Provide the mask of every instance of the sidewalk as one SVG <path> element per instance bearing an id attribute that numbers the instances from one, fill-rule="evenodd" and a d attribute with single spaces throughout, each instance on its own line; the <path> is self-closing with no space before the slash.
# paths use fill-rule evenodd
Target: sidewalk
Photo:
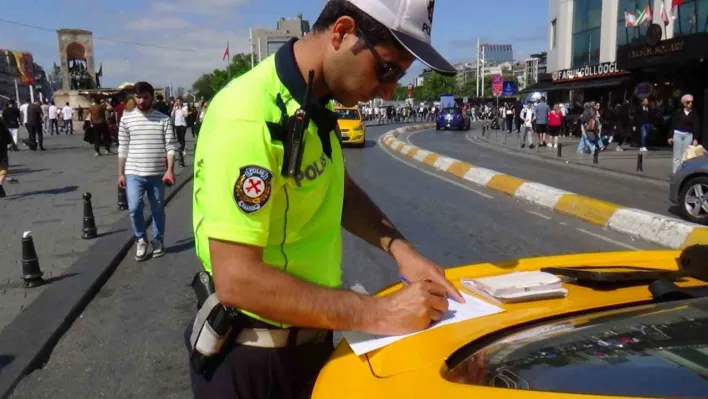
<path id="1" fill-rule="evenodd" d="M 21 151 L 9 153 L 10 160 L 9 177 L 19 180 L 16 184 L 6 182 L 4 186 L 8 196 L 0 200 L 0 263 L 0 332 L 25 309 L 53 282 L 74 276 L 63 274 L 82 254 L 86 253 L 97 240 L 85 240 L 81 238 L 83 219 L 83 193 L 91 191 L 93 210 L 99 237 L 112 236 L 120 240 L 129 232 L 125 229 L 113 231 L 108 229 L 128 213 L 117 209 L 117 155 L 94 157 L 93 146 L 83 141 L 83 131 L 75 130 L 75 135 L 46 136 L 44 140 L 45 152 L 34 152 L 22 147 Z M 21 242 L 22 232 L 31 230 L 41 269 L 44 273 L 45 286 L 25 290 L 21 276 Z M 192 171 L 190 167 L 183 169 L 176 168 L 177 181 L 186 178 L 180 173 Z M 20 139 L 27 137 L 27 131 L 21 128 Z M 189 166 L 191 154 L 186 157 Z"/>
<path id="2" fill-rule="evenodd" d="M 577 154 L 577 150 L 579 139 L 575 137 L 559 137 L 559 143 L 561 147 L 561 158 L 557 155 L 558 149 L 550 147 L 537 147 L 533 149 L 528 149 L 528 141 L 525 148 L 520 148 L 519 134 L 498 130 L 487 129 L 483 135 L 483 124 L 479 123 L 468 135 L 481 142 L 491 144 L 507 150 L 539 157 L 549 160 L 565 162 L 627 174 L 634 175 L 656 180 L 670 181 L 672 166 L 672 150 L 668 147 L 655 148 L 647 152 L 642 153 L 642 161 L 643 171 L 637 171 L 638 153 L 638 148 L 624 146 L 624 152 L 616 152 L 617 144 L 612 142 L 606 150 L 599 153 L 597 164 L 593 163 L 593 154 Z"/>

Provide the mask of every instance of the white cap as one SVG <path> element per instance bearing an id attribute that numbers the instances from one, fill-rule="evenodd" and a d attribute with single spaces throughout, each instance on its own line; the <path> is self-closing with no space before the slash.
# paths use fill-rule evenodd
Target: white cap
<path id="1" fill-rule="evenodd" d="M 434 70 L 445 75 L 455 75 L 457 71 L 443 56 L 431 46 L 431 33 L 435 0 L 347 0 L 383 25 L 389 28 L 394 37 L 399 41 L 401 45 L 423 63 Z"/>

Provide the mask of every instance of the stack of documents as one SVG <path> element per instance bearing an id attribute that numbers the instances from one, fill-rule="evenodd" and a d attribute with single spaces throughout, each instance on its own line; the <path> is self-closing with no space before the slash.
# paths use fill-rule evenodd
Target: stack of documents
<path id="1" fill-rule="evenodd" d="M 431 324 L 427 330 L 437 328 L 445 325 L 457 323 L 498 313 L 504 311 L 503 309 L 488 303 L 482 300 L 464 293 L 461 293 L 466 302 L 462 304 L 448 298 L 449 306 L 448 311 L 444 314 L 442 320 Z M 419 332 L 403 335 L 391 336 L 379 336 L 361 332 L 350 331 L 346 331 L 341 333 L 349 344 L 354 353 L 358 356 L 389 345 L 402 339 L 421 333 Z"/>
<path id="2" fill-rule="evenodd" d="M 471 279 L 464 278 L 460 280 L 464 287 L 474 292 L 482 295 L 499 303 L 509 303 L 552 298 L 565 297 L 568 291 L 562 287 L 562 280 L 556 276 L 552 274 L 544 272 L 514 272 L 506 274 L 490 277 Z"/>

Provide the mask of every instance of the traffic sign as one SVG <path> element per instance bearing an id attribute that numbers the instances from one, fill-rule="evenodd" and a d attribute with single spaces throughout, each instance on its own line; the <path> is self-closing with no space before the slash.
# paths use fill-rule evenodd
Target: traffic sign
<path id="1" fill-rule="evenodd" d="M 503 83 L 503 87 L 502 94 L 505 96 L 512 96 L 516 94 L 517 93 L 517 89 L 515 83 L 512 81 L 504 81 Z"/>
<path id="2" fill-rule="evenodd" d="M 413 97 L 413 93 L 414 87 L 412 84 L 409 84 L 407 87 L 407 89 L 408 97 L 411 98 Z"/>
<path id="3" fill-rule="evenodd" d="M 491 79 L 492 87 L 492 91 L 493 95 L 497 96 L 501 95 L 501 94 L 503 90 L 503 83 L 504 83 L 502 75 L 493 75 Z"/>

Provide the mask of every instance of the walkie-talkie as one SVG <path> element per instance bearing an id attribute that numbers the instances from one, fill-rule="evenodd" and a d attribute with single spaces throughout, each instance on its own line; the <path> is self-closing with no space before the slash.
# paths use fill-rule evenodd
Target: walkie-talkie
<path id="1" fill-rule="evenodd" d="M 308 76 L 306 90 L 303 102 L 290 121 L 287 133 L 284 158 L 284 166 L 283 175 L 287 177 L 295 177 L 298 173 L 300 169 L 304 149 L 303 140 L 305 132 L 309 124 L 310 118 L 309 112 L 311 92 L 315 73 L 314 70 L 310 70 Z"/>

